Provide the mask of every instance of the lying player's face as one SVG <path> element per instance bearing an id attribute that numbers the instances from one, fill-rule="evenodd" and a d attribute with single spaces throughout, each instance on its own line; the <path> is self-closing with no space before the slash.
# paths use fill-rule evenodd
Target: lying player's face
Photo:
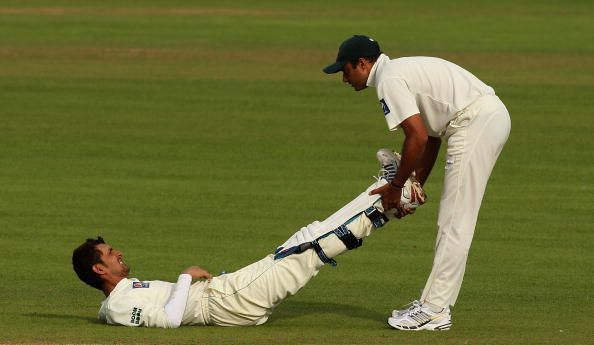
<path id="1" fill-rule="evenodd" d="M 101 265 L 103 270 L 108 274 L 123 277 L 127 277 L 130 270 L 129 266 L 123 261 L 123 253 L 113 248 L 108 244 L 99 244 L 95 247 L 103 254 L 101 256 L 102 264 L 96 264 Z"/>
<path id="2" fill-rule="evenodd" d="M 368 80 L 369 71 L 366 64 L 367 60 L 360 59 L 358 63 L 354 66 L 350 63 L 346 63 L 342 69 L 343 73 L 343 82 L 348 83 L 356 90 L 354 91 L 359 91 L 366 88 L 367 78 Z"/>

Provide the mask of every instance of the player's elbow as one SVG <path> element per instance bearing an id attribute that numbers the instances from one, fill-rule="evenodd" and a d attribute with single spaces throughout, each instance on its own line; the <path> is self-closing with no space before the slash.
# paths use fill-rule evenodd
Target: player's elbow
<path id="1" fill-rule="evenodd" d="M 421 143 L 424 147 L 426 145 L 429 139 L 429 135 L 428 137 L 427 133 L 421 133 L 423 134 L 419 134 L 418 138 L 420 145 Z"/>
<path id="2" fill-rule="evenodd" d="M 417 148 L 422 149 L 424 149 L 426 146 L 428 142 L 429 138 L 427 134 L 425 133 L 420 132 L 422 133 L 417 132 L 411 138 Z"/>
<path id="3" fill-rule="evenodd" d="M 165 315 L 166 316 L 165 320 L 166 328 L 176 328 L 180 327 L 182 323 L 182 319 L 183 315 L 180 313 L 175 313 L 167 312 L 167 309 Z"/>

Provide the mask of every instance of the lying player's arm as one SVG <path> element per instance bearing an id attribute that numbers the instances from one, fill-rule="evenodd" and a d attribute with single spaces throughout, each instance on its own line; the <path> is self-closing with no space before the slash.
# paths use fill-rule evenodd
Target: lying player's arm
<path id="1" fill-rule="evenodd" d="M 212 276 L 205 270 L 198 267 L 190 267 L 181 273 L 171 291 L 167 301 L 164 305 L 156 301 L 153 294 L 149 289 L 158 289 L 149 282 L 143 282 L 133 281 L 134 287 L 125 294 L 116 298 L 110 299 L 105 307 L 104 313 L 100 314 L 100 318 L 109 324 L 135 327 L 142 326 L 147 327 L 170 328 L 176 328 L 180 326 L 182 321 L 188 297 L 191 284 L 193 279 L 210 279 Z"/>
<path id="2" fill-rule="evenodd" d="M 172 328 L 180 327 L 183 316 L 192 280 L 192 275 L 183 273 L 179 275 L 177 282 L 172 290 L 170 297 L 164 308 L 165 314 L 168 324 Z"/>
<path id="3" fill-rule="evenodd" d="M 178 277 L 178 281 L 173 289 L 169 299 L 164 308 L 168 323 L 171 328 L 178 328 L 181 324 L 186 305 L 190 287 L 193 279 L 211 279 L 212 275 L 205 270 L 197 266 L 193 266 L 188 268 Z"/>
<path id="4" fill-rule="evenodd" d="M 196 280 L 199 279 L 208 279 L 208 280 L 212 278 L 212 276 L 209 272 L 202 268 L 198 266 L 191 266 L 182 272 L 182 274 L 189 274 L 192 278 Z"/>

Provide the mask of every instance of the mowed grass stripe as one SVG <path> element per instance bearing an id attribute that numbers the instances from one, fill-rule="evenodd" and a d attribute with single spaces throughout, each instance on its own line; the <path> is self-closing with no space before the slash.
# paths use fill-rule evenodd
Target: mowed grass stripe
<path id="1" fill-rule="evenodd" d="M 150 80 L 194 79 L 213 80 L 305 80 L 328 81 L 329 77 L 309 66 L 322 66 L 332 59 L 333 53 L 316 49 L 305 50 L 292 48 L 244 51 L 235 49 L 223 49 L 204 46 L 183 48 L 148 48 L 54 47 L 34 48 L 8 47 L 0 48 L 0 61 L 6 61 L 0 68 L 0 75 L 7 77 L 15 76 L 76 77 L 145 79 Z M 440 56 L 472 70 L 495 83 L 518 83 L 536 85 L 544 83 L 559 85 L 575 85 L 588 86 L 594 83 L 594 73 L 586 73 L 594 70 L 594 55 L 573 54 L 515 53 L 500 53 L 496 54 L 475 52 L 465 53 L 443 51 Z M 274 61 L 263 65 L 262 61 L 265 56 L 274 56 Z M 399 55 L 415 55 L 414 51 L 398 51 Z M 209 61 L 209 68 L 205 69 L 203 61 Z M 576 75 L 571 79 L 567 75 Z M 233 63 L 241 60 L 241 64 Z M 303 57 L 296 60 L 296 56 Z"/>

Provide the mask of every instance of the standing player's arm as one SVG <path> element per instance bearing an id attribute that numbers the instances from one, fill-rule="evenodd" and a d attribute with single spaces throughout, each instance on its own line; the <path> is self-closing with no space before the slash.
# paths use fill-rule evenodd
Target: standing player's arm
<path id="1" fill-rule="evenodd" d="M 403 186 L 412 173 L 418 166 L 424 156 L 424 154 L 429 138 L 424 124 L 419 114 L 412 115 L 399 124 L 404 131 L 405 137 L 401 153 L 401 160 L 397 174 L 391 184 L 398 186 Z"/>
<path id="2" fill-rule="evenodd" d="M 380 194 L 382 197 L 382 205 L 385 210 L 396 209 L 397 211 L 395 215 L 398 219 L 415 211 L 402 207 L 401 202 L 402 188 L 412 173 L 416 168 L 425 150 L 428 140 L 427 132 L 424 124 L 419 114 L 416 114 L 409 117 L 400 123 L 400 126 L 403 130 L 405 134 L 405 139 L 403 144 L 401 160 L 396 177 L 390 183 L 371 191 L 370 195 Z"/>
<path id="3" fill-rule="evenodd" d="M 433 167 L 439 152 L 439 150 L 441 143 L 441 138 L 429 136 L 423 155 L 421 157 L 415 170 L 416 178 L 422 186 L 424 185 Z"/>

